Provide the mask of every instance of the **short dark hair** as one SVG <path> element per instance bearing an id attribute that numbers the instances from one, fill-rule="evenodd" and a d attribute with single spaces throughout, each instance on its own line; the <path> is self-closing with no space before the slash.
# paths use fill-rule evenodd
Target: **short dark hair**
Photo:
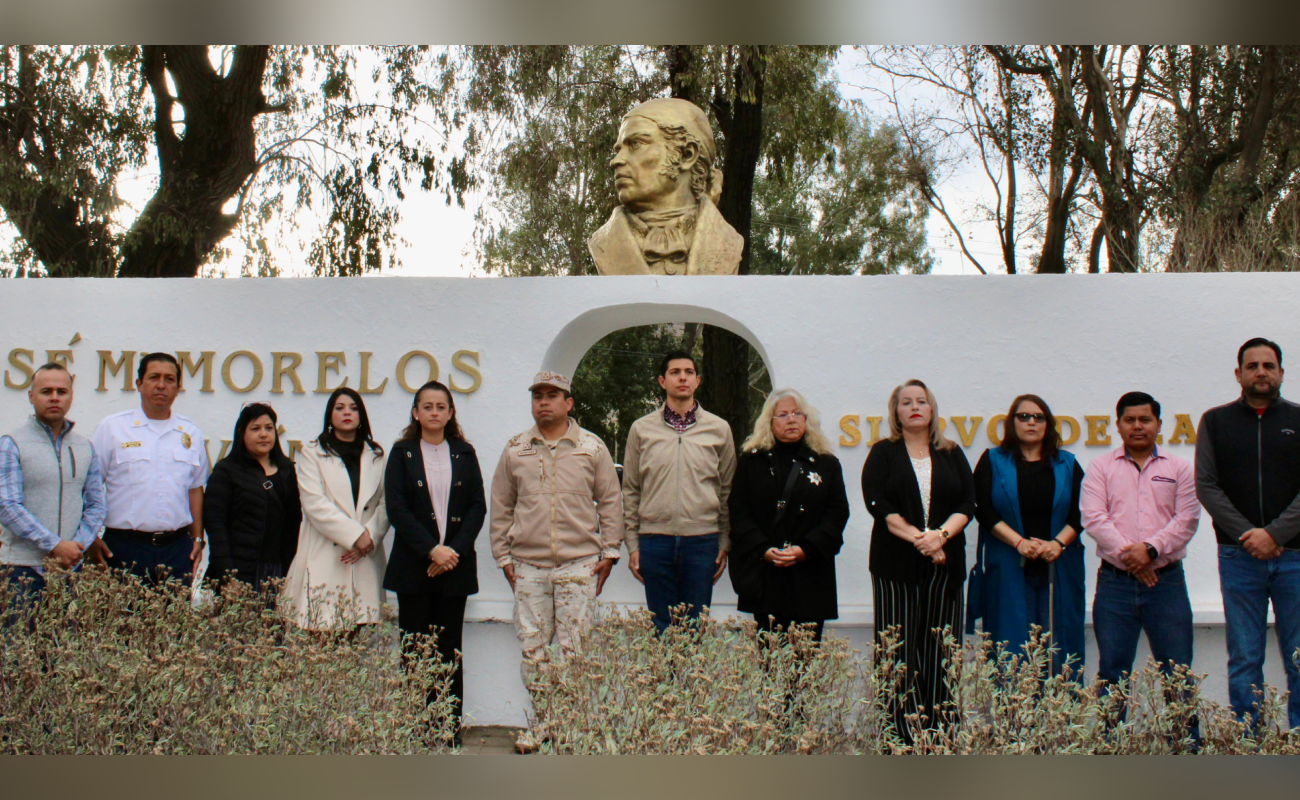
<path id="1" fill-rule="evenodd" d="M 67 373 L 68 371 L 66 367 L 62 364 L 57 362 L 49 362 L 39 367 L 34 371 L 33 376 L 45 371 L 61 371 Z"/>
<path id="2" fill-rule="evenodd" d="M 153 352 L 143 356 L 137 369 L 137 381 L 142 381 L 146 373 L 148 365 L 155 362 L 163 362 L 170 363 L 176 370 L 178 386 L 181 382 L 181 369 L 179 363 L 175 357 L 168 353 L 164 352 Z"/>
<path id="3" fill-rule="evenodd" d="M 264 416 L 269 417 L 273 426 L 278 429 L 278 418 L 273 408 L 269 404 L 255 402 L 247 405 L 242 408 L 236 422 L 228 458 L 233 457 L 241 459 L 253 459 L 244 442 L 244 437 L 250 424 Z M 270 455 L 272 461 L 278 465 L 286 464 L 288 460 L 281 447 L 278 433 Z"/>
<path id="4" fill-rule="evenodd" d="M 1003 450 L 1011 453 L 1017 459 L 1022 458 L 1021 443 L 1015 429 L 1014 418 L 1021 404 L 1027 401 L 1036 404 L 1041 410 L 1045 418 L 1044 436 L 1041 444 L 1042 454 L 1045 458 L 1053 458 L 1059 453 L 1060 439 L 1056 424 L 1056 419 L 1047 403 L 1039 396 L 1032 394 L 1022 394 L 1014 399 L 1006 416 L 1003 439 L 1000 446 Z"/>
<path id="5" fill-rule="evenodd" d="M 670 363 L 676 360 L 689 360 L 694 370 L 698 373 L 698 366 L 693 356 L 683 350 L 673 350 L 666 354 L 661 361 L 659 372 L 661 377 L 666 376 Z"/>
<path id="6" fill-rule="evenodd" d="M 1148 393 L 1137 391 L 1131 391 L 1123 395 L 1119 400 L 1116 407 L 1116 420 L 1122 418 L 1126 409 L 1132 407 L 1138 407 L 1144 405 L 1150 405 L 1156 419 L 1161 419 L 1161 404 Z"/>
<path id="7" fill-rule="evenodd" d="M 1239 368 L 1244 366 L 1244 355 L 1247 350 L 1257 347 L 1265 346 L 1270 348 L 1274 351 L 1277 358 L 1279 368 L 1282 368 L 1282 351 L 1279 345 L 1272 341 L 1262 337 L 1256 337 L 1247 341 L 1239 348 L 1238 355 L 1238 364 Z"/>

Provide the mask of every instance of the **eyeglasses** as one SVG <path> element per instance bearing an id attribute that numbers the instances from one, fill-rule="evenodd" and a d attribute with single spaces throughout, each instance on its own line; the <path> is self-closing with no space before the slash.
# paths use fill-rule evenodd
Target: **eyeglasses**
<path id="1" fill-rule="evenodd" d="M 1023 423 L 1036 422 L 1041 423 L 1046 420 L 1046 415 L 1042 413 L 1031 413 L 1021 412 L 1014 415 L 1016 420 Z"/>
<path id="2" fill-rule="evenodd" d="M 800 420 L 805 419 L 807 415 L 801 411 L 795 411 L 793 412 L 783 412 L 774 416 L 775 419 L 783 421 L 787 419 L 796 419 Z"/>

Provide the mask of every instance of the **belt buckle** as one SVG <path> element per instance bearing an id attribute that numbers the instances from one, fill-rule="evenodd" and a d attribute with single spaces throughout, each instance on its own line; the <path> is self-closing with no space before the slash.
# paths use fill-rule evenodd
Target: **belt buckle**
<path id="1" fill-rule="evenodd" d="M 155 532 L 151 534 L 151 545 L 155 547 L 161 546 L 162 538 L 165 536 L 170 535 L 171 532 Z"/>

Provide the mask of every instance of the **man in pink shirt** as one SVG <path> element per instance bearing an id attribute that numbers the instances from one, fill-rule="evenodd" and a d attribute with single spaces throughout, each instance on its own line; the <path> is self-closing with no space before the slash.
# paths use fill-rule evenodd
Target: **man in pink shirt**
<path id="1" fill-rule="evenodd" d="M 1191 665 L 1193 653 L 1192 613 L 1182 565 L 1188 543 L 1197 529 L 1200 512 L 1192 464 L 1158 450 L 1155 441 L 1161 429 L 1160 404 L 1147 393 L 1129 391 L 1117 404 L 1117 428 L 1124 446 L 1091 462 L 1081 487 L 1081 518 L 1086 531 L 1096 542 L 1101 561 L 1093 610 L 1094 630 L 1099 650 L 1098 676 L 1109 682 L 1117 682 L 1132 669 L 1141 632 L 1145 630 L 1154 657 L 1168 674 L 1175 664 Z"/>

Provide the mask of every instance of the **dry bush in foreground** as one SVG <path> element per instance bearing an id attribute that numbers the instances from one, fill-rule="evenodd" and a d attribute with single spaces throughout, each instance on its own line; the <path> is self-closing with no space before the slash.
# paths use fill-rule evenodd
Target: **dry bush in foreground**
<path id="1" fill-rule="evenodd" d="M 251 592 L 228 592 L 200 614 L 191 607 L 189 590 L 177 581 L 155 591 L 123 575 L 90 568 L 75 576 L 51 575 L 45 599 L 29 617 L 9 602 L 9 588 L 0 581 L 0 754 L 156 754 L 433 753 L 450 734 L 446 700 L 425 708 L 425 687 L 449 683 L 449 673 L 428 647 L 402 670 L 391 626 L 372 626 L 354 638 L 303 631 L 265 607 L 265 602 Z"/>
<path id="2" fill-rule="evenodd" d="M 751 621 L 738 628 L 707 619 L 697 628 L 675 626 L 657 638 L 645 612 L 606 617 L 584 639 L 582 650 L 557 666 L 534 692 L 535 729 L 547 753 L 962 753 L 969 754 L 1126 753 L 1300 753 L 1300 735 L 1285 733 L 1286 705 L 1271 687 L 1262 698 L 1259 732 L 1255 737 L 1225 709 L 1198 696 L 1195 677 L 1182 672 L 1166 678 L 1152 664 L 1109 692 L 1070 673 L 1047 677 L 1048 650 L 1036 636 L 1022 653 L 1010 654 L 983 642 L 949 643 L 948 678 L 953 698 L 947 716 L 960 721 L 932 728 L 911 717 L 909 738 L 895 729 L 889 706 L 907 678 L 895 659 L 896 642 L 887 635 L 879 653 L 857 654 L 844 640 L 829 636 L 820 648 L 810 648 L 808 632 L 797 632 L 787 640 L 760 639 Z M 1191 720 L 1199 720 L 1200 741 L 1191 736 Z"/>

